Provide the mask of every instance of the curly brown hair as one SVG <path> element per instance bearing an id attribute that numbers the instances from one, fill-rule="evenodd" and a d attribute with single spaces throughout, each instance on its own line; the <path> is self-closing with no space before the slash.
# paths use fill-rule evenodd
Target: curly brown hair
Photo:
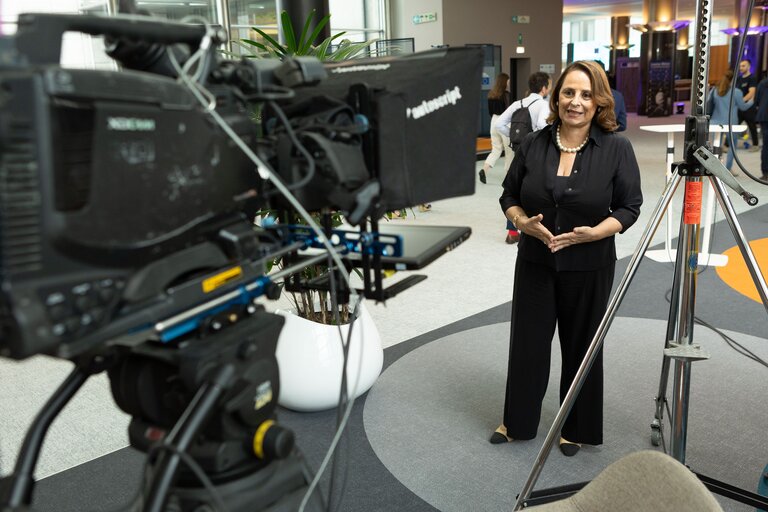
<path id="1" fill-rule="evenodd" d="M 566 76 L 572 71 L 579 70 L 585 73 L 590 79 L 593 100 L 597 106 L 597 111 L 592 123 L 596 122 L 604 131 L 614 132 L 618 127 L 615 116 L 614 107 L 614 98 L 606 74 L 600 65 L 592 61 L 576 61 L 567 66 L 561 74 L 550 96 L 550 115 L 546 121 L 551 124 L 559 120 L 558 103 L 559 94 Z"/>

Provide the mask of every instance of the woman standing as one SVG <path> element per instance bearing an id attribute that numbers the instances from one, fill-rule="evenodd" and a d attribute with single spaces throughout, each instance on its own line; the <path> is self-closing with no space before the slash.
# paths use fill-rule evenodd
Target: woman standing
<path id="1" fill-rule="evenodd" d="M 490 133 L 492 146 L 492 150 L 484 162 L 483 168 L 479 173 L 479 179 L 484 185 L 487 181 L 487 174 L 497 161 L 503 150 L 505 157 L 505 172 L 509 169 L 512 158 L 508 138 L 503 135 L 495 128 L 495 124 L 498 118 L 509 106 L 510 100 L 508 89 L 509 81 L 509 77 L 506 73 L 502 73 L 497 76 L 494 84 L 488 95 L 488 111 L 491 116 Z"/>
<path id="2" fill-rule="evenodd" d="M 560 397 L 562 402 L 606 310 L 614 275 L 615 251 L 614 235 L 628 229 L 637 219 L 642 201 L 638 166 L 630 141 L 614 132 L 616 127 L 613 98 L 605 73 L 597 63 L 577 60 L 563 71 L 550 97 L 550 125 L 528 135 L 521 145 L 504 182 L 500 204 L 505 214 L 521 232 L 514 281 L 508 373 L 503 422 L 489 439 L 493 444 L 535 438 L 548 380 L 552 337 L 558 326 L 562 358 Z M 575 455 L 582 443 L 597 445 L 602 443 L 602 407 L 603 389 L 602 358 L 599 354 L 562 429 L 560 447 L 565 455 Z"/>
<path id="3" fill-rule="evenodd" d="M 738 111 L 746 111 L 753 105 L 753 101 L 744 101 L 742 92 L 738 87 L 734 89 L 733 93 L 734 97 L 734 107 L 729 118 L 728 113 L 731 100 L 731 85 L 734 75 L 732 70 L 727 70 L 718 83 L 716 89 L 710 92 L 710 96 L 708 100 L 710 106 L 707 110 L 711 112 L 710 125 L 717 124 L 726 126 L 739 124 L 738 117 Z M 732 139 L 731 131 L 722 133 L 721 147 L 727 135 L 730 149 L 727 156 L 725 165 L 728 170 L 735 174 L 731 169 L 734 160 L 733 153 L 736 149 L 736 145 Z"/>

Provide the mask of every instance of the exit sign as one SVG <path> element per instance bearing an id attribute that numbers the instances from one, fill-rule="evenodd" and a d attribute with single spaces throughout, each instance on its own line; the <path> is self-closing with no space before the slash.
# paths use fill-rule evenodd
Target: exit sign
<path id="1" fill-rule="evenodd" d="M 432 12 L 430 13 L 425 13 L 414 15 L 412 19 L 413 24 L 419 24 L 433 22 L 437 21 L 437 12 Z"/>

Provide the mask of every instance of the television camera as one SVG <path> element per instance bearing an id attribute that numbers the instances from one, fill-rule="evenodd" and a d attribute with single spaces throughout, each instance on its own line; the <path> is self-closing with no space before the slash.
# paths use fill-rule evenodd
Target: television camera
<path id="1" fill-rule="evenodd" d="M 446 49 L 398 58 L 360 60 L 324 65 L 313 59 L 229 60 L 216 49 L 227 35 L 213 27 L 152 21 L 143 16 L 20 15 L 17 34 L 0 38 L 0 356 L 19 360 L 39 353 L 73 361 L 76 367 L 42 409 L 28 432 L 13 473 L 0 482 L 0 505 L 9 511 L 29 506 L 34 485 L 33 472 L 48 426 L 90 375 L 107 370 L 116 403 L 131 416 L 130 444 L 148 453 L 148 469 L 138 506 L 145 510 L 194 509 L 205 506 L 241 510 L 294 510 L 308 483 L 290 431 L 274 422 L 279 383 L 275 350 L 283 318 L 267 313 L 257 299 L 279 297 L 279 279 L 298 274 L 305 266 L 335 258 L 335 272 L 358 265 L 364 270 L 363 296 L 381 301 L 395 294 L 381 287 L 381 269 L 408 261 L 407 269 L 427 263 L 470 235 L 464 227 L 409 256 L 409 241 L 431 240 L 428 228 L 402 236 L 379 229 L 377 220 L 385 211 L 474 192 L 474 147 L 478 116 L 481 57 L 477 49 Z M 68 69 L 59 66 L 62 35 L 68 31 L 104 36 L 111 56 L 123 67 L 120 71 Z M 341 211 L 356 231 L 319 229 L 306 211 Z M 255 226 L 254 216 L 265 209 L 280 211 L 277 223 Z M 278 272 L 267 271 L 276 257 L 292 263 Z M 298 211 L 314 229 L 288 224 Z M 342 299 L 357 291 L 341 283 Z M 327 249 L 321 254 L 306 253 L 311 246 Z M 293 286 L 322 286 L 294 279 Z"/>

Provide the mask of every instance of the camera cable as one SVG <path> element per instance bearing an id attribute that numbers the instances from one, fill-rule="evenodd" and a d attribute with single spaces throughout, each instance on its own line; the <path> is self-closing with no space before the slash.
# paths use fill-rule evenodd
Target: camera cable
<path id="1" fill-rule="evenodd" d="M 328 250 L 353 297 L 357 298 L 357 293 L 350 285 L 350 279 L 341 259 L 318 224 L 282 182 L 268 164 L 261 160 L 249 146 L 234 131 L 215 109 L 215 99 L 211 93 L 200 84 L 193 81 L 187 73 L 180 73 L 178 79 L 186 85 L 191 92 L 220 127 L 256 166 L 259 174 L 263 178 L 269 180 L 283 195 L 291 204 L 317 236 L 322 245 Z"/>
<path id="2" fill-rule="evenodd" d="M 278 189 L 316 234 L 318 238 L 328 251 L 328 255 L 334 262 L 350 293 L 350 303 L 354 304 L 353 315 L 353 320 L 358 316 L 359 306 L 362 299 L 351 285 L 349 274 L 341 259 L 320 227 L 277 176 L 267 163 L 263 162 L 254 152 L 231 128 L 215 109 L 216 104 L 214 96 L 198 82 L 193 81 L 187 72 L 180 70 L 178 80 L 185 84 L 191 92 L 221 128 L 256 166 L 261 177 L 267 179 Z M 354 398 L 347 401 L 344 413 L 328 450 L 300 505 L 299 512 L 303 512 L 322 475 L 325 471 L 348 422 L 354 402 Z M 354 325 L 354 321 L 350 323 L 347 335 L 347 346 L 349 345 Z M 210 44 L 202 45 L 198 52 L 207 51 L 212 51 Z M 358 387 L 360 375 L 358 371 L 354 388 Z M 359 364 L 362 364 L 362 350 L 360 350 L 360 357 Z M 209 30 L 205 37 L 210 39 Z M 203 47 L 209 48 L 203 51 Z"/>
<path id="3" fill-rule="evenodd" d="M 355 400 L 354 396 L 347 401 L 342 418 L 324 458 L 320 466 L 303 499 L 299 508 L 299 512 L 304 512 L 306 506 L 323 473 L 324 473 L 337 446 L 348 422 Z M 354 300 L 350 300 L 355 304 L 353 311 L 353 318 L 357 318 L 359 311 L 359 306 L 361 302 L 356 294 Z M 351 321 L 347 335 L 347 346 L 350 343 L 354 325 Z M 359 384 L 360 372 L 358 372 L 353 389 L 357 389 Z M 358 364 L 362 366 L 362 349 L 360 351 Z"/>

